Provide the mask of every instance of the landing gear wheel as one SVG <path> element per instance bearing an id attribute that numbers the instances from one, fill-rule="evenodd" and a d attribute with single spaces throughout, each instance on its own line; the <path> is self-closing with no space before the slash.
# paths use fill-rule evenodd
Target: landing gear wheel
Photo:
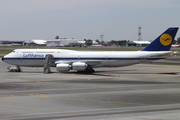
<path id="1" fill-rule="evenodd" d="M 8 66 L 7 68 L 9 71 L 10 72 L 21 72 L 22 71 L 19 66 L 13 67 Z"/>
<path id="2" fill-rule="evenodd" d="M 17 72 L 21 72 L 21 70 L 19 66 L 15 66 L 17 67 Z"/>
<path id="3" fill-rule="evenodd" d="M 90 73 L 96 72 L 95 71 L 92 67 L 88 67 L 85 72 Z"/>

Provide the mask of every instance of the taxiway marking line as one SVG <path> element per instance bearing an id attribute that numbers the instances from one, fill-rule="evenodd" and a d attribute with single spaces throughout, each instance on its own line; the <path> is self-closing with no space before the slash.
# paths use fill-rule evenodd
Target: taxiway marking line
<path id="1" fill-rule="evenodd" d="M 171 89 L 171 88 L 168 90 L 180 91 L 180 89 Z"/>
<path id="2" fill-rule="evenodd" d="M 123 102 L 109 101 L 98 100 L 84 99 L 68 98 L 60 97 L 55 97 L 59 99 L 73 100 L 86 101 L 95 102 L 99 102 L 110 103 L 123 104 L 130 104 L 139 105 L 150 106 L 154 106 L 158 107 L 156 106 L 161 107 L 167 107 L 176 108 L 180 108 L 180 106 L 174 106 L 166 105 L 162 105 L 148 104 L 134 103 Z"/>
<path id="3" fill-rule="evenodd" d="M 142 118 L 131 117 L 123 116 L 113 115 L 99 114 L 93 113 L 81 112 L 69 111 L 59 110 L 49 109 L 37 108 L 27 107 L 19 106 L 5 105 L 0 105 L 0 106 L 7 107 L 15 108 L 28 109 L 38 110 L 49 111 L 57 112 L 70 113 L 80 114 L 89 115 L 102 116 L 113 117 L 117 117 L 131 119 L 147 120 L 152 120 L 154 119 Z"/>
<path id="4" fill-rule="evenodd" d="M 0 95 L 0 99 L 2 97 L 11 97 L 24 96 L 37 96 L 44 95 L 46 94 L 41 94 L 36 93 L 32 94 L 26 94 L 14 95 Z"/>
<path id="5" fill-rule="evenodd" d="M 35 96 L 37 97 L 48 98 L 50 96 Z"/>
<path id="6" fill-rule="evenodd" d="M 140 90 L 151 90 L 151 88 L 139 87 L 120 87 L 106 86 L 101 86 L 102 88 L 117 89 L 125 89 Z M 2 97 L 10 97 L 25 96 L 30 96 L 45 97 L 49 97 L 47 96 L 41 96 L 46 94 L 33 93 L 29 93 L 31 94 L 23 94 L 17 95 L 13 94 L 5 95 L 0 95 L 0 99 Z M 180 89 L 171 88 L 163 87 L 161 88 L 155 88 L 158 89 L 163 89 L 176 91 L 180 91 Z"/>
<path id="7" fill-rule="evenodd" d="M 103 88 L 108 88 L 112 89 L 110 88 L 115 89 L 124 89 L 127 90 L 125 89 L 130 90 L 128 89 L 136 90 L 155 90 L 152 88 L 138 87 L 120 87 L 106 86 L 100 86 Z M 165 87 L 161 87 L 159 88 L 154 88 L 157 89 L 164 89 L 169 90 L 180 91 L 180 89 L 170 88 Z"/>

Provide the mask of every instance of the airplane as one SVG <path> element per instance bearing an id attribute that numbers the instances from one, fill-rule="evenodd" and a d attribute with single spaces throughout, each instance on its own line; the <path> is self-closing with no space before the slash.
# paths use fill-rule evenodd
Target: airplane
<path id="1" fill-rule="evenodd" d="M 177 41 L 174 45 L 171 45 L 171 47 L 180 47 L 180 43 L 179 46 Z"/>
<path id="2" fill-rule="evenodd" d="M 167 58 L 173 56 L 174 52 L 173 51 L 169 51 L 170 49 L 176 34 L 179 28 L 177 27 L 173 27 L 169 28 L 142 50 L 138 51 L 78 51 L 74 50 L 54 49 L 16 49 L 11 52 L 3 57 L 2 56 L 2 61 L 14 65 L 16 65 L 16 70 L 11 67 L 9 69 L 10 71 L 13 70 L 17 72 L 21 72 L 20 66 L 21 67 L 44 67 L 44 73 L 47 74 L 51 72 L 49 67 L 56 67 L 57 72 L 67 72 L 71 70 L 82 71 L 90 72 L 94 72 L 93 68 L 104 67 L 119 67 L 132 65 L 150 61 L 162 59 Z"/>

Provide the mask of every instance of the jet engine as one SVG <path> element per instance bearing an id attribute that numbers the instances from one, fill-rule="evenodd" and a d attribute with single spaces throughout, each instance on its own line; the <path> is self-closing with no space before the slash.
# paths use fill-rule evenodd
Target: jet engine
<path id="1" fill-rule="evenodd" d="M 84 71 L 87 69 L 88 65 L 86 63 L 80 62 L 75 62 L 73 63 L 71 64 L 73 65 L 67 64 L 57 64 L 56 67 L 57 71 L 60 72 L 65 72 L 71 70 Z"/>
<path id="2" fill-rule="evenodd" d="M 56 67 L 57 71 L 61 72 L 65 71 L 69 71 L 71 69 L 71 65 L 67 64 L 57 64 Z"/>
<path id="3" fill-rule="evenodd" d="M 85 71 L 88 65 L 86 63 L 80 62 L 75 62 L 73 63 L 72 64 L 72 69 L 74 70 L 81 71 Z"/>

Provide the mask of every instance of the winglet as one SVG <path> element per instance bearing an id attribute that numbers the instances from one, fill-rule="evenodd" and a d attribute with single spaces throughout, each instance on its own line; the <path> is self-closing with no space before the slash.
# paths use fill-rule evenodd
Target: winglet
<path id="1" fill-rule="evenodd" d="M 178 30 L 178 27 L 173 27 L 169 28 L 163 33 L 152 42 L 146 47 L 141 51 L 169 51 L 171 47 L 171 43 L 172 44 L 176 34 Z"/>

